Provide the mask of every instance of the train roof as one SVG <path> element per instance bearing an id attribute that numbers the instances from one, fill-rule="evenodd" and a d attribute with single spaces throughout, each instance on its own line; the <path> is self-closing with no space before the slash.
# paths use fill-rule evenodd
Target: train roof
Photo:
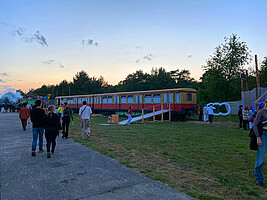
<path id="1" fill-rule="evenodd" d="M 194 92 L 192 93 L 196 92 L 196 90 L 192 88 L 175 88 L 173 89 L 167 89 L 155 90 L 139 91 L 124 92 L 108 93 L 95 94 L 79 95 L 65 96 L 61 96 L 55 97 L 56 99 L 63 98 L 71 98 L 75 97 L 77 98 L 81 97 L 96 96 L 111 96 L 115 95 L 134 94 L 138 93 L 142 94 L 147 93 L 153 93 L 166 91 L 168 92 L 177 91 Z"/>

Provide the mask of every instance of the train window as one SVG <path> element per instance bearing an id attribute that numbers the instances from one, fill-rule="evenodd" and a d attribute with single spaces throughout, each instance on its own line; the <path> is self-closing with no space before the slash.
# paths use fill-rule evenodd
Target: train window
<path id="1" fill-rule="evenodd" d="M 139 103 L 142 103 L 142 95 L 139 95 Z"/>
<path id="2" fill-rule="evenodd" d="M 126 96 L 121 96 L 121 104 L 126 104 Z"/>
<path id="3" fill-rule="evenodd" d="M 99 102 L 101 105 L 101 97 L 99 97 Z"/>
<path id="4" fill-rule="evenodd" d="M 176 93 L 176 103 L 180 103 L 180 93 Z"/>
<path id="5" fill-rule="evenodd" d="M 117 96 L 117 102 L 119 105 L 119 96 Z"/>
<path id="6" fill-rule="evenodd" d="M 128 96 L 127 101 L 129 103 L 133 103 L 133 96 Z"/>
<path id="7" fill-rule="evenodd" d="M 173 94 L 169 94 L 169 103 L 173 103 Z"/>
<path id="8" fill-rule="evenodd" d="M 91 104 L 93 104 L 93 97 L 91 97 Z"/>
<path id="9" fill-rule="evenodd" d="M 136 95 L 135 98 L 135 103 L 138 103 L 138 95 Z"/>
<path id="10" fill-rule="evenodd" d="M 114 104 L 116 104 L 116 97 L 114 95 Z"/>
<path id="11" fill-rule="evenodd" d="M 158 95 L 153 95 L 153 103 L 161 103 L 161 95 L 160 94 Z"/>
<path id="12" fill-rule="evenodd" d="M 152 96 L 150 95 L 145 95 L 145 103 L 152 103 Z"/>
<path id="13" fill-rule="evenodd" d="M 167 103 L 167 94 L 164 94 L 163 97 L 163 103 Z"/>
<path id="14" fill-rule="evenodd" d="M 107 104 L 107 97 L 103 97 L 103 104 Z"/>
<path id="15" fill-rule="evenodd" d="M 108 104 L 112 104 L 112 97 L 108 97 Z"/>
<path id="16" fill-rule="evenodd" d="M 187 101 L 192 101 L 192 94 L 187 94 Z"/>

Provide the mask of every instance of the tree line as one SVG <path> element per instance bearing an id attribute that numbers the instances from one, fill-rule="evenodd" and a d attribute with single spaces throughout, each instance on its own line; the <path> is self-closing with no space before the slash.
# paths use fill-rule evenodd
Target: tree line
<path id="1" fill-rule="evenodd" d="M 185 69 L 178 69 L 168 72 L 162 67 L 156 68 L 152 68 L 151 73 L 146 73 L 142 70 L 138 70 L 130 74 L 116 85 L 111 85 L 101 76 L 98 78 L 90 75 L 85 71 L 77 72 L 72 81 L 63 80 L 59 84 L 53 85 L 45 85 L 32 91 L 38 95 L 45 96 L 48 94 L 52 94 L 52 99 L 56 96 L 78 95 L 85 94 L 110 93 L 116 92 L 133 91 L 149 90 L 166 89 L 187 87 L 197 89 L 199 103 L 228 101 L 239 100 L 241 99 L 241 74 L 246 72 L 246 67 L 252 64 L 252 56 L 246 42 L 240 41 L 240 39 L 237 35 L 233 34 L 228 38 L 224 38 L 224 43 L 223 43 L 216 47 L 214 52 L 202 67 L 203 74 L 199 81 L 198 81 L 191 77 L 190 71 Z M 262 87 L 267 87 L 267 55 L 260 64 L 259 73 Z M 256 87 L 256 74 L 254 69 L 250 68 L 248 70 L 248 76 L 243 85 L 246 85 L 246 80 L 248 81 L 249 90 L 250 90 Z"/>

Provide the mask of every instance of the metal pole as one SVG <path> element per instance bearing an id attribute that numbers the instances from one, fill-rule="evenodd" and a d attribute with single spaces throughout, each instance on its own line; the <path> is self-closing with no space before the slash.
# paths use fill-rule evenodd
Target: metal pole
<path id="1" fill-rule="evenodd" d="M 155 123 L 155 105 L 153 108 L 153 120 Z"/>
<path id="2" fill-rule="evenodd" d="M 163 122 L 163 105 L 161 105 L 161 122 Z"/>

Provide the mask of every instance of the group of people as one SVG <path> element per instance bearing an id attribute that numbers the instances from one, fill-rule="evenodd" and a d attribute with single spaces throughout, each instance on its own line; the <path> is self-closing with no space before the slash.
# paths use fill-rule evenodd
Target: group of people
<path id="1" fill-rule="evenodd" d="M 259 105 L 258 107 L 254 112 L 252 107 L 249 107 L 251 108 L 245 107 L 243 110 L 243 105 L 240 105 L 239 108 L 238 112 L 239 122 L 239 128 L 242 129 L 246 130 L 251 129 L 252 129 L 253 125 L 255 119 L 257 114 L 261 108 Z"/>
<path id="2" fill-rule="evenodd" d="M 22 106 L 22 104 L 14 103 L 3 103 L 1 104 L 0 105 L 0 112 L 4 113 L 11 112 L 18 112 L 19 108 L 23 107 Z"/>
<path id="3" fill-rule="evenodd" d="M 29 119 L 32 123 L 33 140 L 32 141 L 32 156 L 36 156 L 37 141 L 39 137 L 39 153 L 43 152 L 43 133 L 45 132 L 46 143 L 47 151 L 47 158 L 51 158 L 51 153 L 54 153 L 56 145 L 56 139 L 59 135 L 59 131 L 62 130 L 62 138 L 68 138 L 69 134 L 69 126 L 71 121 L 74 122 L 72 109 L 68 107 L 68 103 L 66 101 L 63 106 L 59 105 L 57 109 L 54 105 L 48 106 L 47 111 L 42 107 L 42 100 L 36 100 L 35 105 L 30 108 L 32 109 L 27 108 L 27 103 L 23 103 L 23 108 L 20 109 L 19 117 L 21 120 L 22 126 L 24 131 L 26 131 L 27 122 Z M 82 138 L 85 139 L 85 136 L 89 137 L 90 131 L 90 123 L 92 112 L 91 108 L 86 105 L 86 101 L 83 101 L 83 105 L 80 109 L 79 116 L 81 123 L 82 134 Z"/>
<path id="4" fill-rule="evenodd" d="M 208 104 L 210 105 L 205 105 L 203 109 L 202 106 L 199 106 L 198 111 L 199 117 L 199 121 L 203 121 L 202 120 L 204 114 L 204 122 L 205 122 L 209 121 L 211 125 L 213 122 L 214 111 L 216 108 L 212 105 L 214 104 Z"/>

